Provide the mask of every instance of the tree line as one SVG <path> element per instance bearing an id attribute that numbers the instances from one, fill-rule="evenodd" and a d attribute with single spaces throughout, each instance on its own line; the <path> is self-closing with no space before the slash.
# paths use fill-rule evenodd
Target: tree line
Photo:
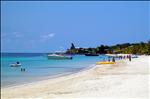
<path id="1" fill-rule="evenodd" d="M 66 53 L 69 54 L 83 54 L 90 53 L 105 54 L 120 54 L 118 53 L 127 54 L 143 54 L 150 55 L 150 40 L 147 42 L 131 43 L 127 43 L 112 45 L 114 46 L 102 45 L 98 46 L 95 48 L 90 48 L 92 47 L 86 48 L 81 48 L 83 47 L 77 48 L 76 49 L 74 45 L 72 42 L 70 49 L 67 49 Z"/>

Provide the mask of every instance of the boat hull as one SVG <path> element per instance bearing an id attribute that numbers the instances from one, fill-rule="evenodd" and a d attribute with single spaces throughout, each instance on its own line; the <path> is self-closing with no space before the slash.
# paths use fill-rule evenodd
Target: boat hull
<path id="1" fill-rule="evenodd" d="M 61 56 L 47 56 L 48 59 L 60 60 L 67 59 L 72 59 L 72 57 L 66 56 L 65 57 Z"/>
<path id="2" fill-rule="evenodd" d="M 100 56 L 97 54 L 85 54 L 85 56 Z"/>
<path id="3" fill-rule="evenodd" d="M 20 67 L 22 65 L 20 64 L 10 64 L 11 67 Z"/>

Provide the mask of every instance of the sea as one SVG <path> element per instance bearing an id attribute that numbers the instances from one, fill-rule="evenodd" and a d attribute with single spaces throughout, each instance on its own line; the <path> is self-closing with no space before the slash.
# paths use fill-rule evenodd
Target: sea
<path id="1" fill-rule="evenodd" d="M 46 53 L 1 53 L 1 87 L 7 87 L 19 85 L 29 83 L 36 81 L 44 80 L 46 79 L 50 79 L 58 77 L 75 73 L 79 72 L 85 69 L 91 68 L 96 62 L 106 60 L 108 59 L 108 56 L 104 55 L 96 56 L 75 55 L 71 56 L 73 57 L 72 61 L 71 59 L 65 60 L 49 60 Z M 15 63 L 20 61 L 21 65 L 20 67 L 11 67 L 10 64 Z M 21 68 L 25 68 L 25 71 L 21 71 Z"/>

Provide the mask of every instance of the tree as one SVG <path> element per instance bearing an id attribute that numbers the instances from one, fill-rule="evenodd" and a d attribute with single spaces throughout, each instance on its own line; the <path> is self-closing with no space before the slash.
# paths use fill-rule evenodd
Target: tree
<path id="1" fill-rule="evenodd" d="M 108 52 L 105 50 L 105 46 L 104 45 L 100 45 L 102 46 L 98 47 L 98 51 L 100 54 L 104 54 Z"/>
<path id="2" fill-rule="evenodd" d="M 70 47 L 71 51 L 73 49 L 75 49 L 75 47 L 73 43 L 71 43 L 71 49 Z"/>

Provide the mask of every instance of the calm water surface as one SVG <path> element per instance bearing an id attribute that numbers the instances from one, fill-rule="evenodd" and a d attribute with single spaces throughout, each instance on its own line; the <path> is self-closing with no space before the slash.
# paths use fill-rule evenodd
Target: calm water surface
<path id="1" fill-rule="evenodd" d="M 93 64 L 98 61 L 102 61 L 104 58 L 107 59 L 107 56 L 103 55 L 99 56 L 90 56 L 78 55 L 74 55 L 72 60 L 48 60 L 46 56 L 46 54 L 40 53 L 3 53 L 1 56 L 1 83 L 2 87 L 6 87 L 16 85 L 39 80 L 56 76 L 61 74 L 65 74 L 74 73 L 83 69 L 87 68 Z M 18 61 L 23 65 L 20 67 L 10 67 L 11 62 L 12 63 L 16 63 Z M 25 72 L 21 72 L 21 68 L 25 68 L 26 70 Z"/>

